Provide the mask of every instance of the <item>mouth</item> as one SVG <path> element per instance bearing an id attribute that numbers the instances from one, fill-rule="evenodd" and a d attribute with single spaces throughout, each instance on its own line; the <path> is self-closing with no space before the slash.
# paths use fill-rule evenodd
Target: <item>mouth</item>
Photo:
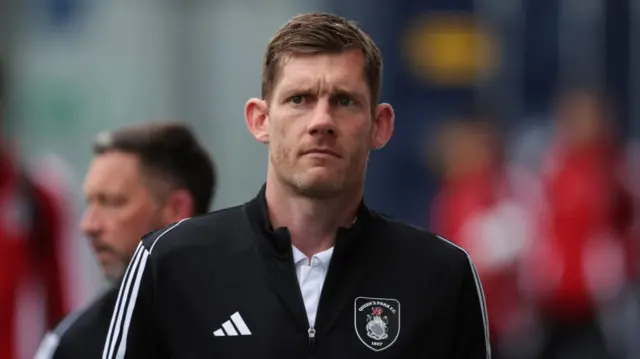
<path id="1" fill-rule="evenodd" d="M 326 156 L 330 157 L 341 158 L 341 156 L 336 152 L 329 149 L 323 149 L 320 148 L 316 149 L 312 149 L 304 151 L 302 154 L 305 155 L 321 156 L 326 157 Z"/>
<path id="2" fill-rule="evenodd" d="M 94 251 L 97 257 L 102 258 L 109 258 L 113 256 L 113 251 L 110 250 L 105 248 L 95 248 Z"/>
<path id="3" fill-rule="evenodd" d="M 102 244 L 92 243 L 93 245 L 93 250 L 95 254 L 99 257 L 107 257 L 113 254 L 113 251 L 111 247 Z"/>

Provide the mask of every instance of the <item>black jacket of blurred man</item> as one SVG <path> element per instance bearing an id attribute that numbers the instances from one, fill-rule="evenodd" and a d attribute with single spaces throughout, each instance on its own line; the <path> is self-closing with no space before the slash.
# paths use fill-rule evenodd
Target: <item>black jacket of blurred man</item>
<path id="1" fill-rule="evenodd" d="M 227 358 L 308 358 L 357 359 L 378 358 L 482 359 L 490 356 L 483 294 L 473 265 L 466 252 L 435 235 L 384 217 L 367 208 L 363 200 L 365 168 L 370 151 L 383 147 L 392 135 L 394 116 L 389 104 L 378 104 L 382 56 L 373 41 L 350 21 L 330 14 L 313 13 L 294 17 L 270 41 L 264 63 L 262 99 L 250 99 L 245 108 L 245 119 L 252 135 L 270 148 L 266 185 L 249 203 L 178 223 L 148 236 L 140 244 L 125 276 L 103 353 L 103 359 Z"/>
<path id="2" fill-rule="evenodd" d="M 93 149 L 94 157 L 84 183 L 84 193 L 87 204 L 81 224 L 83 233 L 88 237 L 106 277 L 116 285 L 85 310 L 71 315 L 61 322 L 56 329 L 45 337 L 35 359 L 59 359 L 100 358 L 118 294 L 119 283 L 140 239 L 144 234 L 191 216 L 207 213 L 214 192 L 216 179 L 213 162 L 188 128 L 179 123 L 155 123 L 124 128 L 98 136 Z"/>

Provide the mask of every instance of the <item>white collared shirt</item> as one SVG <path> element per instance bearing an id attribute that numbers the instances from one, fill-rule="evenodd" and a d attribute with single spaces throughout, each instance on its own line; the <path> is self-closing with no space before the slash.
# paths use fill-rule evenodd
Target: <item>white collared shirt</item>
<path id="1" fill-rule="evenodd" d="M 293 245 L 293 258 L 300 287 L 309 322 L 310 327 L 314 327 L 320 296 L 333 252 L 333 247 L 316 254 L 310 259 Z"/>

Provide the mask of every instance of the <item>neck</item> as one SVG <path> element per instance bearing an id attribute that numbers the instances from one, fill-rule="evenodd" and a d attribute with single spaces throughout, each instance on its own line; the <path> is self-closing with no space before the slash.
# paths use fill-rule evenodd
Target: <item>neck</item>
<path id="1" fill-rule="evenodd" d="M 362 188 L 351 193 L 343 193 L 330 198 L 322 199 L 304 197 L 296 194 L 276 179 L 267 180 L 266 191 L 265 195 L 270 219 L 274 228 L 287 227 L 291 237 L 292 244 L 308 257 L 330 248 L 334 245 L 337 231 L 341 227 L 350 227 L 354 222 L 363 193 Z"/>

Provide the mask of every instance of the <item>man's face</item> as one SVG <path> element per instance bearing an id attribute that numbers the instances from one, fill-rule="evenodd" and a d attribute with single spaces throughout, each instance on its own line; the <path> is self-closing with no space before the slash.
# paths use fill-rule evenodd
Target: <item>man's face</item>
<path id="1" fill-rule="evenodd" d="M 575 146 L 590 145 L 596 144 L 606 137 L 608 133 L 605 110 L 599 99 L 591 95 L 577 92 L 569 95 L 565 98 L 558 111 L 557 115 L 559 122 L 559 128 L 566 141 L 571 145 Z"/>
<path id="2" fill-rule="evenodd" d="M 268 141 L 270 153 L 270 164 L 278 179 L 301 195 L 315 197 L 326 197 L 363 182 L 365 168 L 375 131 L 370 92 L 363 72 L 364 58 L 360 51 L 349 51 L 337 54 L 293 55 L 281 68 L 280 77 L 273 91 L 268 107 Z"/>
<path id="3" fill-rule="evenodd" d="M 90 166 L 84 185 L 84 192 L 87 204 L 81 224 L 82 232 L 88 237 L 106 277 L 111 280 L 116 280 L 123 275 L 126 267 L 142 236 L 147 233 L 162 227 L 161 207 L 156 199 L 152 194 L 142 177 L 142 171 L 139 159 L 136 155 L 117 151 L 113 151 L 95 157 Z"/>

